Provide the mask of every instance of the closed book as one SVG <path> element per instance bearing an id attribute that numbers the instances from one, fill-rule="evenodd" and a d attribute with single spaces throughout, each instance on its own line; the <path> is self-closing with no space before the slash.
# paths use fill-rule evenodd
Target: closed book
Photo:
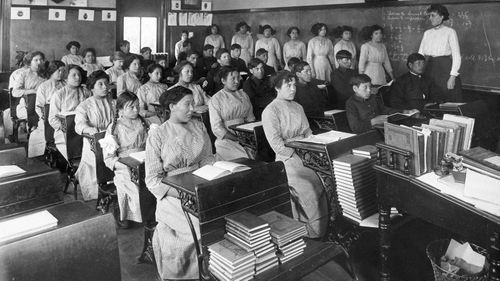
<path id="1" fill-rule="evenodd" d="M 269 229 L 265 232 L 253 235 L 254 234 L 250 235 L 249 234 L 244 232 L 240 229 L 229 224 L 226 224 L 226 232 L 231 233 L 245 241 L 249 243 L 260 240 L 266 237 L 270 239 Z"/>
<path id="2" fill-rule="evenodd" d="M 500 205 L 499 197 L 500 199 L 500 180 L 473 170 L 468 169 L 466 173 L 465 185 L 464 192 L 464 196 L 473 197 L 485 201 Z"/>
<path id="3" fill-rule="evenodd" d="M 384 124 L 384 128 L 385 144 L 393 146 L 411 152 L 413 155 L 409 164 L 410 173 L 416 176 L 420 175 L 419 147 L 418 142 L 417 131 L 409 127 L 396 125 L 386 122 Z M 404 170 L 404 163 L 405 161 L 403 155 L 398 155 L 397 159 L 396 159 L 399 170 Z"/>
<path id="4" fill-rule="evenodd" d="M 360 147 L 352 149 L 352 152 L 353 154 L 366 155 L 370 156 L 375 155 L 378 153 L 378 149 L 373 145 L 365 145 Z"/>
<path id="5" fill-rule="evenodd" d="M 447 133 L 447 137 L 445 149 L 445 153 L 448 152 L 457 153 L 458 151 L 458 146 L 460 135 L 460 130 L 461 130 L 460 126 L 455 123 L 448 121 L 447 121 L 431 118 L 429 121 L 429 125 L 433 125 L 441 127 L 447 129 L 448 135 Z"/>
<path id="6" fill-rule="evenodd" d="M 494 174 L 498 174 L 500 177 L 500 155 L 494 152 L 481 147 L 476 147 L 465 151 L 458 152 L 460 153 L 458 154 L 464 157 L 464 161 L 471 165 L 477 165 L 478 168 L 484 169 Z"/>
<path id="7" fill-rule="evenodd" d="M 229 241 L 230 241 L 235 244 L 248 251 L 252 251 L 259 246 L 265 243 L 269 242 L 269 240 L 267 239 L 262 240 L 251 243 L 247 243 L 247 242 L 236 236 L 231 233 L 227 233 L 223 236 Z"/>
<path id="8" fill-rule="evenodd" d="M 271 227 L 271 235 L 274 235 L 278 237 L 283 236 L 287 234 L 300 228 L 305 228 L 305 224 L 278 212 L 274 211 L 269 212 L 264 214 L 259 217 L 265 220 Z"/>
<path id="9" fill-rule="evenodd" d="M 444 114 L 443 116 L 443 120 L 452 121 L 458 123 L 460 123 L 465 126 L 463 145 L 459 151 L 462 150 L 466 150 L 470 149 L 473 132 L 475 121 L 475 119 L 470 117 L 454 115 L 450 114 Z"/>
<path id="10" fill-rule="evenodd" d="M 369 165 L 371 162 L 367 158 L 350 154 L 348 154 L 337 158 L 332 161 L 334 166 L 337 165 L 343 167 L 348 167 L 352 169 L 361 166 L 365 165 Z"/>
<path id="11" fill-rule="evenodd" d="M 249 252 L 237 245 L 225 239 L 208 246 L 209 251 L 215 253 L 220 256 L 231 264 L 236 264 L 252 258 L 254 258 L 254 253 Z"/>
<path id="12" fill-rule="evenodd" d="M 225 217 L 226 221 L 238 226 L 249 232 L 252 232 L 260 230 L 269 227 L 269 223 L 258 216 L 257 216 L 246 211 L 242 211 L 244 212 L 239 212 Z"/>
<path id="13" fill-rule="evenodd" d="M 210 257 L 209 262 L 212 263 L 219 263 L 230 271 L 236 270 L 238 268 L 244 268 L 252 266 L 255 262 L 255 257 L 250 257 L 246 259 L 235 264 L 232 264 L 226 260 L 221 256 L 213 252 L 210 252 Z"/>

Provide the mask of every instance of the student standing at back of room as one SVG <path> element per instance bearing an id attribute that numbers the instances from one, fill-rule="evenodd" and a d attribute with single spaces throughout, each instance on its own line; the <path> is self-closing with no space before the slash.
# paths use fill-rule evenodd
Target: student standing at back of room
<path id="1" fill-rule="evenodd" d="M 419 53 L 425 56 L 427 60 L 425 75 L 435 83 L 440 89 L 444 97 L 447 101 L 462 102 L 462 96 L 461 81 L 459 76 L 459 72 L 461 64 L 461 59 L 459 43 L 457 34 L 455 30 L 443 24 L 443 22 L 449 20 L 449 12 L 443 5 L 433 4 L 427 10 L 433 28 L 426 30 L 420 44 Z"/>

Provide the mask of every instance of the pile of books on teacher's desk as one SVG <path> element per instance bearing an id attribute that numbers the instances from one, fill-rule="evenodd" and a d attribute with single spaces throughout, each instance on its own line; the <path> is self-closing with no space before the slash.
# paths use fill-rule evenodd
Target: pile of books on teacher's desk
<path id="1" fill-rule="evenodd" d="M 475 205 L 476 207 L 494 214 L 500 217 L 500 155 L 496 153 L 480 147 L 476 147 L 469 150 L 462 151 L 458 153 L 463 157 L 463 167 L 467 168 L 465 181 L 464 196 L 471 197 L 477 199 Z"/>
<path id="2" fill-rule="evenodd" d="M 430 119 L 428 124 L 423 124 L 420 126 L 412 126 L 398 125 L 386 122 L 384 125 L 385 144 L 398 148 L 409 151 L 413 154 L 409 163 L 411 175 L 418 176 L 430 172 L 439 167 L 445 154 L 449 152 L 456 153 L 470 148 L 475 119 L 463 116 L 444 114 L 443 119 Z M 398 155 L 395 163 L 399 170 L 404 170 L 404 156 Z"/>

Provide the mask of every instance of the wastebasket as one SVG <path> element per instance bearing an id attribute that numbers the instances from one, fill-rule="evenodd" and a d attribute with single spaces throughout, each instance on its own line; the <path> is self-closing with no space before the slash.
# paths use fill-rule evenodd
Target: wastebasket
<path id="1" fill-rule="evenodd" d="M 441 240 L 436 240 L 429 243 L 426 249 L 426 253 L 431 263 L 433 270 L 434 276 L 436 281 L 457 281 L 455 280 L 464 281 L 487 281 L 489 277 L 489 264 L 487 261 L 482 271 L 476 274 L 472 275 L 460 275 L 453 273 L 448 272 L 440 266 L 441 257 L 445 254 L 451 239 L 443 239 Z M 483 248 L 474 244 L 469 243 L 473 249 L 475 251 L 486 256 L 487 258 L 487 251 Z"/>

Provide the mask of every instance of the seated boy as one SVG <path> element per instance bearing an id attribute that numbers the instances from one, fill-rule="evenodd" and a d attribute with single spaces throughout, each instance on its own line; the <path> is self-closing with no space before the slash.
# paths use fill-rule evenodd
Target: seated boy
<path id="1" fill-rule="evenodd" d="M 355 76 L 357 73 L 355 70 L 351 69 L 352 61 L 352 55 L 349 51 L 345 50 L 339 50 L 336 55 L 336 60 L 338 64 L 338 68 L 333 71 L 331 75 L 331 79 L 334 89 L 337 100 L 337 104 L 336 108 L 345 109 L 345 103 L 354 93 L 352 85 L 350 83 L 351 78 Z"/>
<path id="2" fill-rule="evenodd" d="M 199 55 L 197 51 L 191 50 L 187 52 L 187 56 L 186 60 L 192 64 L 193 66 L 193 77 L 192 81 L 195 83 L 201 82 L 200 81 L 200 79 L 205 78 L 202 76 L 203 70 L 199 65 L 200 65 L 199 60 Z"/>
<path id="3" fill-rule="evenodd" d="M 354 133 L 362 133 L 372 129 L 373 126 L 383 124 L 387 119 L 387 115 L 399 112 L 399 110 L 384 106 L 383 102 L 371 93 L 371 78 L 365 74 L 357 74 L 351 80 L 351 84 L 355 94 L 348 99 L 346 103 L 346 112 L 349 126 Z M 403 113 L 411 113 L 418 112 L 418 110 L 404 110 Z"/>
<path id="4" fill-rule="evenodd" d="M 275 71 L 273 67 L 269 66 L 266 64 L 268 59 L 268 51 L 263 48 L 261 48 L 256 51 L 256 55 L 255 57 L 261 60 L 264 64 L 264 76 L 267 77 L 268 77 L 276 72 Z"/>
<path id="5" fill-rule="evenodd" d="M 203 48 L 203 55 L 199 60 L 199 64 L 202 69 L 202 74 L 201 72 L 202 77 L 206 77 L 211 68 L 216 67 L 217 65 L 217 60 L 214 56 L 213 51 L 214 51 L 214 47 L 210 44 L 206 44 Z"/>
<path id="6" fill-rule="evenodd" d="M 306 62 L 302 61 L 295 64 L 291 72 L 296 76 L 296 92 L 295 96 L 294 101 L 300 104 L 303 108 L 305 113 L 308 118 L 313 117 L 324 116 L 325 107 L 327 102 L 327 98 L 321 91 L 315 83 L 311 83 L 312 81 L 312 74 L 310 65 Z"/>
<path id="7" fill-rule="evenodd" d="M 392 86 L 391 89 L 390 103 L 391 107 L 398 109 L 408 109 L 415 108 L 419 110 L 422 110 L 426 104 L 443 101 L 443 99 L 439 93 L 439 90 L 435 84 L 430 80 L 422 75 L 425 67 L 425 57 L 418 53 L 409 54 L 407 61 L 407 65 L 409 72 L 399 77 Z"/>
<path id="8" fill-rule="evenodd" d="M 241 52 L 241 46 L 238 44 L 232 44 L 231 47 L 231 66 L 235 67 L 239 72 L 244 72 L 248 73 L 248 70 L 246 64 L 244 60 L 240 58 Z"/>
<path id="9" fill-rule="evenodd" d="M 251 101 L 253 108 L 254 116 L 260 121 L 262 112 L 267 105 L 274 99 L 276 95 L 274 89 L 270 88 L 269 79 L 264 77 L 264 64 L 261 60 L 256 58 L 252 58 L 248 64 L 250 75 L 243 83 L 243 88 L 244 92 L 248 95 Z"/>
<path id="10" fill-rule="evenodd" d="M 212 96 L 224 87 L 223 86 L 219 73 L 222 66 L 230 66 L 230 53 L 226 48 L 221 48 L 216 52 L 217 63 L 215 69 L 213 66 L 206 76 L 208 84 L 205 90 L 208 95 Z"/>

